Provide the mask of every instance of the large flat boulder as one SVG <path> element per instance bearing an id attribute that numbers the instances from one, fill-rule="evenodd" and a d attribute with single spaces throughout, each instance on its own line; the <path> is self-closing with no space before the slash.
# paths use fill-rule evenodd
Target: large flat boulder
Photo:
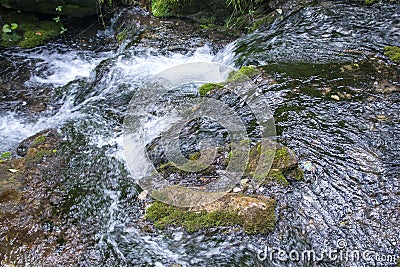
<path id="1" fill-rule="evenodd" d="M 190 232 L 218 227 L 239 226 L 248 234 L 268 233 L 274 229 L 276 219 L 274 211 L 276 204 L 276 200 L 263 196 L 248 196 L 240 194 L 230 193 L 215 201 L 205 205 L 190 208 L 176 207 L 157 201 L 147 208 L 146 213 L 146 218 L 153 222 L 156 228 L 162 229 L 171 226 L 182 227 Z"/>

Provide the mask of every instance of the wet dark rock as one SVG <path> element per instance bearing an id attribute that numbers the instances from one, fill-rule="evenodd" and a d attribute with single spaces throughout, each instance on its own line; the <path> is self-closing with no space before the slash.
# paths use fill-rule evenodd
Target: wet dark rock
<path id="1" fill-rule="evenodd" d="M 248 78 L 257 79 L 261 76 L 262 72 L 253 67 L 248 66 L 229 73 L 226 83 L 202 85 L 199 89 L 200 94 L 216 99 L 230 106 L 239 115 L 246 126 L 247 134 L 250 140 L 243 140 L 243 147 L 250 146 L 248 162 L 243 162 L 245 166 L 245 171 L 242 178 L 247 180 L 246 185 L 242 184 L 237 186 L 242 190 L 252 194 L 261 184 L 267 186 L 278 184 L 282 186 L 288 185 L 290 181 L 303 180 L 303 172 L 298 166 L 298 158 L 293 150 L 273 140 L 260 142 L 260 133 L 255 116 L 251 110 L 241 98 L 228 88 L 232 86 L 243 86 L 252 81 Z M 175 185 L 186 186 L 204 186 L 220 178 L 220 172 L 226 169 L 231 159 L 241 153 L 230 147 L 230 138 L 226 130 L 217 122 L 204 118 L 198 118 L 190 121 L 181 130 L 179 136 L 181 153 L 189 160 L 180 169 L 167 159 L 164 149 L 166 144 L 161 143 L 161 137 L 156 138 L 146 146 L 148 156 L 158 172 L 165 179 Z M 198 160 L 201 156 L 199 145 L 202 140 L 213 140 L 216 154 L 210 165 L 204 164 Z M 203 169 L 197 172 L 184 170 L 193 169 L 194 165 Z M 202 93 L 204 86 L 208 89 Z M 208 153 L 206 148 L 202 153 Z M 265 161 L 264 157 L 270 159 Z"/>
<path id="2" fill-rule="evenodd" d="M 82 239 L 76 226 L 67 224 L 60 212 L 59 207 L 63 199 L 63 188 L 62 171 L 64 167 L 64 159 L 59 150 L 61 142 L 60 137 L 55 130 L 46 130 L 22 142 L 18 153 L 25 156 L 21 158 L 7 160 L 0 163 L 0 256 L 3 264 L 23 265 L 34 262 L 38 265 L 75 265 L 84 254 L 86 245 L 82 245 Z"/>
<path id="3" fill-rule="evenodd" d="M 16 150 L 17 155 L 24 157 L 27 155 L 29 149 L 30 155 L 32 155 L 37 151 L 41 149 L 49 149 L 52 147 L 48 144 L 57 144 L 59 141 L 59 135 L 56 130 L 52 129 L 48 130 L 44 130 L 32 136 L 27 138 L 21 142 L 18 146 Z"/>
<path id="4" fill-rule="evenodd" d="M 37 114 L 42 112 L 52 105 L 51 97 L 53 93 L 53 88 L 50 86 L 42 85 L 31 88 L 25 85 L 31 76 L 30 72 L 32 71 L 30 64 L 28 64 L 22 60 L 15 59 L 11 59 L 4 55 L 4 57 L 0 55 L 0 72 L 1 76 L 0 81 L 0 101 L 1 99 L 0 109 L 29 114 Z"/>
<path id="5" fill-rule="evenodd" d="M 298 165 L 298 159 L 295 153 L 291 149 L 276 142 L 271 141 L 267 146 L 261 146 L 261 143 L 257 143 L 250 148 L 249 160 L 246 166 L 246 170 L 242 178 L 249 181 L 245 184 L 237 185 L 246 192 L 253 193 L 257 188 L 257 181 L 263 180 L 261 184 L 265 186 L 276 185 L 286 186 L 291 182 L 298 181 L 303 179 L 303 172 Z M 218 147 L 216 156 L 211 165 L 198 172 L 187 172 L 174 166 L 165 156 L 162 146 L 159 142 L 160 138 L 156 138 L 147 148 L 147 152 L 149 157 L 152 161 L 158 172 L 163 178 L 176 185 L 187 186 L 203 186 L 218 179 L 220 175 L 218 172 L 225 169 L 229 163 L 230 157 L 235 151 L 230 150 L 226 147 Z M 264 173 L 256 173 L 261 154 L 266 154 L 273 157 L 272 163 L 271 167 L 265 166 L 268 171 Z M 188 155 L 189 162 L 184 166 L 190 168 L 190 164 L 200 164 L 199 162 L 191 163 L 190 160 L 194 160 L 198 152 Z"/>
<path id="6" fill-rule="evenodd" d="M 197 47 L 201 47 L 207 44 L 211 44 L 216 51 L 224 45 L 233 40 L 233 37 L 217 30 L 209 30 L 201 28 L 198 24 L 193 23 L 193 21 L 173 18 L 167 20 L 155 18 L 148 12 L 138 7 L 124 9 L 114 25 L 117 40 L 121 43 L 126 42 L 130 46 L 134 45 L 138 47 L 149 48 L 167 49 L 168 51 L 185 53 Z M 190 33 L 190 38 L 188 37 Z"/>
<path id="7" fill-rule="evenodd" d="M 164 228 L 168 226 L 182 226 L 190 232 L 216 227 L 241 225 L 246 233 L 266 233 L 273 230 L 275 221 L 274 208 L 277 200 L 254 194 L 260 186 L 287 186 L 290 182 L 303 180 L 303 171 L 299 168 L 297 155 L 289 148 L 273 140 L 259 141 L 259 133 L 255 116 L 239 96 L 229 89 L 233 84 L 239 87 L 250 82 L 249 77 L 258 80 L 263 73 L 254 67 L 247 66 L 230 73 L 226 82 L 218 84 L 207 84 L 200 87 L 199 91 L 201 95 L 217 99 L 233 108 L 247 126 L 247 132 L 251 140 L 243 140 L 242 147 L 250 147 L 248 160 L 245 164 L 245 170 L 235 187 L 230 189 L 234 192 L 226 195 L 213 202 L 194 208 L 181 208 L 158 202 L 147 208 L 146 216 L 157 228 Z M 168 161 L 160 137 L 156 138 L 146 147 L 148 155 L 160 176 L 171 184 L 186 187 L 193 187 L 203 188 L 222 177 L 219 175 L 225 170 L 232 159 L 240 155 L 240 151 L 231 148 L 229 136 L 220 124 L 204 118 L 197 118 L 187 123 L 181 130 L 179 136 L 180 151 L 189 160 L 179 168 L 172 163 Z M 217 144 L 215 157 L 210 165 L 203 165 L 202 158 L 202 153 L 209 153 L 208 149 L 199 150 L 198 146 L 200 140 L 212 140 Z M 158 191 L 154 191 L 152 195 L 158 199 L 177 199 L 185 189 L 171 187 Z M 202 171 L 194 172 L 185 170 L 194 167 L 201 167 Z"/>

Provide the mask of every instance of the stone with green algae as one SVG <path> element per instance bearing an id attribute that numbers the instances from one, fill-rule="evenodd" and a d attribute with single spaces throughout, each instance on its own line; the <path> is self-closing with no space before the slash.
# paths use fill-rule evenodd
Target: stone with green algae
<path id="1" fill-rule="evenodd" d="M 394 46 L 388 46 L 384 47 L 384 55 L 388 57 L 388 58 L 394 62 L 399 63 L 400 63 L 400 47 Z"/>
<path id="2" fill-rule="evenodd" d="M 219 199 L 211 203 L 196 207 L 189 208 L 185 207 L 176 207 L 157 201 L 147 208 L 145 217 L 154 224 L 155 228 L 163 229 L 169 227 L 182 227 L 191 232 L 218 227 L 240 226 L 246 233 L 251 234 L 267 233 L 273 231 L 276 220 L 274 211 L 276 204 L 276 200 L 262 196 L 247 196 L 239 194 L 230 193 Z"/>

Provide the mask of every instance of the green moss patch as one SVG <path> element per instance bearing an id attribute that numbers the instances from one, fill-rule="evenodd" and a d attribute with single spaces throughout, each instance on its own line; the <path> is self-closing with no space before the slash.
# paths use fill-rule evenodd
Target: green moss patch
<path id="1" fill-rule="evenodd" d="M 12 155 L 12 152 L 8 151 L 4 152 L 3 151 L 0 155 L 0 162 L 4 162 L 3 161 L 11 159 Z"/>
<path id="2" fill-rule="evenodd" d="M 116 35 L 116 37 L 118 44 L 121 44 L 127 39 L 128 35 L 128 31 L 129 30 L 125 29 L 123 30 Z"/>
<path id="3" fill-rule="evenodd" d="M 254 22 L 248 29 L 248 33 L 250 33 L 265 25 L 269 25 L 273 23 L 275 19 L 275 17 L 274 13 L 271 13 L 267 15 L 266 16 L 259 19 Z"/>
<path id="4" fill-rule="evenodd" d="M 176 207 L 157 201 L 152 204 L 146 211 L 146 219 L 154 223 L 155 228 L 164 229 L 168 227 L 183 227 L 189 232 L 208 229 L 218 227 L 241 226 L 246 233 L 250 234 L 267 233 L 274 229 L 276 219 L 274 211 L 276 204 L 275 200 L 262 200 L 255 198 L 231 194 L 205 207 L 204 210 L 194 211 L 188 208 Z"/>
<path id="5" fill-rule="evenodd" d="M 257 75 L 261 72 L 258 70 L 253 66 L 244 66 L 239 69 L 240 70 L 230 72 L 228 75 L 227 80 L 227 82 L 244 81 Z"/>
<path id="6" fill-rule="evenodd" d="M 0 26 L 9 25 L 19 25 L 8 32 L 1 32 L 0 46 L 6 47 L 15 46 L 19 46 L 23 48 L 29 48 L 38 46 L 44 44 L 50 40 L 56 38 L 60 33 L 60 25 L 54 21 L 40 21 L 36 15 L 28 13 L 15 13 L 11 12 L 4 16 L 4 24 Z"/>
<path id="7" fill-rule="evenodd" d="M 302 170 L 298 168 L 298 161 L 296 155 L 288 148 L 277 143 L 275 150 L 273 146 L 263 149 L 263 148 L 261 143 L 258 143 L 250 149 L 249 157 L 249 161 L 246 168 L 246 173 L 258 182 L 262 182 L 264 185 L 277 184 L 283 186 L 290 185 L 286 177 L 289 176 L 296 180 L 302 180 L 304 177 Z M 263 172 L 256 169 L 260 167 L 259 165 L 260 157 L 267 158 L 273 157 L 273 161 L 270 168 L 261 166 L 261 170 L 266 169 L 267 171 Z"/>
<path id="8" fill-rule="evenodd" d="M 41 135 L 36 138 L 35 139 L 33 143 L 33 145 L 38 145 L 44 143 L 46 141 L 46 137 L 43 135 Z"/>
<path id="9" fill-rule="evenodd" d="M 152 3 L 152 12 L 154 16 L 159 17 L 177 16 L 178 17 L 183 15 L 184 13 L 189 12 L 189 10 L 194 8 L 195 1 L 191 0 L 153 0 Z"/>
<path id="10" fill-rule="evenodd" d="M 224 85 L 228 83 L 239 82 L 245 81 L 259 74 L 261 72 L 253 66 L 244 66 L 239 69 L 239 70 L 235 71 L 231 71 L 228 75 L 226 82 L 222 83 L 207 83 L 199 87 L 199 92 L 202 97 L 215 89 L 219 89 L 224 88 Z"/>
<path id="11" fill-rule="evenodd" d="M 304 171 L 302 169 L 298 168 L 296 168 L 293 172 L 293 176 L 295 180 L 299 181 L 304 180 Z"/>
<path id="12" fill-rule="evenodd" d="M 199 92 L 201 96 L 203 96 L 207 94 L 209 92 L 217 88 L 223 88 L 223 85 L 215 83 L 208 83 L 206 84 L 205 84 L 201 86 L 200 85 Z"/>
<path id="13" fill-rule="evenodd" d="M 20 41 L 19 45 L 23 48 L 29 48 L 38 46 L 44 44 L 50 40 L 55 38 L 55 37 L 59 36 L 60 32 L 60 25 L 50 21 L 42 21 L 37 23 L 24 25 L 25 31 L 23 35 L 23 40 Z"/>
<path id="14" fill-rule="evenodd" d="M 266 184 L 273 182 L 277 183 L 279 185 L 284 186 L 288 186 L 289 184 L 288 180 L 286 178 L 282 172 L 282 171 L 275 169 L 271 169 L 268 174 L 266 178 L 267 178 L 265 182 L 263 183 L 268 183 Z"/>
<path id="15" fill-rule="evenodd" d="M 29 154 L 27 157 L 27 160 L 31 162 L 35 162 L 40 161 L 45 157 L 50 157 L 56 154 L 57 152 L 57 150 L 55 149 L 50 150 L 44 149 L 40 149 L 36 151 L 37 152 L 33 154 Z"/>
<path id="16" fill-rule="evenodd" d="M 400 63 L 400 47 L 394 46 L 388 46 L 384 47 L 384 55 L 388 57 L 388 58 L 394 62 L 399 63 Z"/>
<path id="17" fill-rule="evenodd" d="M 155 201 L 146 211 L 146 218 L 153 222 L 156 228 L 163 229 L 169 226 L 182 226 L 189 232 L 199 231 L 198 230 L 221 226 L 226 226 L 243 225 L 243 218 L 234 212 L 213 211 L 211 212 L 193 212 L 183 208 L 174 207 L 161 202 Z"/>

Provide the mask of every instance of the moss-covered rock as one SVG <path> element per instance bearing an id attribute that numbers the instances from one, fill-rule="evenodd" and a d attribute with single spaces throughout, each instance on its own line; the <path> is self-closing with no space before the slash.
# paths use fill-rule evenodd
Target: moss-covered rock
<path id="1" fill-rule="evenodd" d="M 157 227 L 162 229 L 169 226 L 181 226 L 190 231 L 195 231 L 220 226 L 242 226 L 245 232 L 252 234 L 272 231 L 275 223 L 275 217 L 273 212 L 276 201 L 262 196 L 254 196 L 260 185 L 269 186 L 287 186 L 292 181 L 303 179 L 303 172 L 298 167 L 298 159 L 292 150 L 272 140 L 268 141 L 258 142 L 247 140 L 240 142 L 243 146 L 233 149 L 229 142 L 217 146 L 211 160 L 207 161 L 207 165 L 203 167 L 201 161 L 202 153 L 208 153 L 206 148 L 200 152 L 195 150 L 197 143 L 205 136 L 201 134 L 209 129 L 202 124 L 207 124 L 207 120 L 198 119 L 191 122 L 181 132 L 180 137 L 189 143 L 181 145 L 186 148 L 182 152 L 188 161 L 178 168 L 166 158 L 163 148 L 160 144 L 161 137 L 155 138 L 146 148 L 148 156 L 156 168 L 154 175 L 159 175 L 171 185 L 160 190 L 154 190 L 149 194 L 158 200 L 176 204 L 182 207 L 174 207 L 160 202 L 156 202 L 146 210 L 146 217 Z M 252 66 L 246 66 L 230 73 L 226 82 L 219 84 L 205 84 L 199 88 L 199 93 L 228 103 L 239 114 L 244 114 L 243 121 L 253 127 L 257 123 L 244 112 L 242 103 L 229 89 L 230 84 L 237 87 L 248 83 L 248 79 L 259 75 L 260 71 Z M 239 177 L 235 177 L 235 185 L 229 185 L 222 190 L 210 192 L 202 190 L 196 191 L 191 188 L 204 189 L 216 182 L 221 182 L 226 185 L 226 180 L 218 180 L 231 161 L 246 156 L 238 150 L 249 149 L 249 155 L 248 162 L 244 162 L 244 171 Z M 200 167 L 201 171 L 189 171 L 185 170 L 186 163 L 191 170 Z M 248 195 L 239 195 L 235 193 L 224 194 L 229 190 L 236 192 L 241 192 Z M 203 205 L 194 207 L 197 203 L 207 203 Z M 210 200 L 209 204 L 203 200 Z"/>
<path id="2" fill-rule="evenodd" d="M 270 13 L 258 19 L 254 20 L 250 26 L 249 25 L 248 30 L 247 32 L 250 33 L 262 27 L 262 26 L 271 25 L 274 21 L 276 18 L 276 13 L 274 12 L 275 13 Z"/>
<path id="3" fill-rule="evenodd" d="M 400 47 L 394 46 L 388 46 L 384 47 L 384 55 L 388 57 L 388 58 L 394 62 L 399 63 L 400 63 Z"/>
<path id="4" fill-rule="evenodd" d="M 222 198 L 209 204 L 194 208 L 187 208 L 175 207 L 156 201 L 151 206 L 146 209 L 146 218 L 153 222 L 155 227 L 162 229 L 169 226 L 181 226 L 190 232 L 216 227 L 237 226 L 241 226 L 246 233 L 251 234 L 266 233 L 273 231 L 276 220 L 274 210 L 276 204 L 275 200 L 263 196 L 253 197 L 236 194 L 228 194 Z"/>
<path id="5" fill-rule="evenodd" d="M 50 40 L 55 38 L 60 35 L 60 25 L 54 22 L 50 21 L 41 21 L 41 22 L 29 24 L 22 25 L 24 30 L 23 39 L 17 44 L 23 48 L 29 48 L 34 47 L 45 44 Z"/>
<path id="6" fill-rule="evenodd" d="M 182 16 L 184 14 L 191 14 L 196 12 L 197 8 L 195 8 L 195 1 L 191 0 L 153 0 L 152 3 L 151 9 L 154 16 L 159 17 L 177 16 L 178 17 Z"/>
<path id="7" fill-rule="evenodd" d="M 199 87 L 199 89 L 198 89 L 201 96 L 203 96 L 207 94 L 209 92 L 217 88 L 223 88 L 223 85 L 215 83 L 207 83 Z"/>
<path id="8" fill-rule="evenodd" d="M 240 70 L 230 72 L 228 75 L 227 80 L 227 82 L 245 81 L 245 80 L 253 77 L 260 73 L 261 72 L 254 67 L 255 66 L 244 66 L 239 69 Z"/>
<path id="9" fill-rule="evenodd" d="M 258 143 L 250 149 L 249 160 L 246 170 L 246 174 L 257 181 L 262 181 L 262 185 L 269 185 L 276 184 L 284 186 L 289 184 L 288 178 L 290 180 L 299 180 L 303 179 L 303 174 L 302 170 L 298 166 L 298 160 L 296 155 L 291 149 L 276 142 L 275 144 L 266 146 L 266 150 L 262 151 L 262 144 Z M 268 166 L 265 166 L 266 172 L 256 172 L 257 167 L 259 167 L 260 162 L 260 158 L 263 154 L 267 157 L 273 156 L 273 160 L 269 169 Z M 267 164 L 269 163 L 267 160 Z"/>
<path id="10" fill-rule="evenodd" d="M 48 0 L 0 0 L 0 5 L 5 6 L 3 7 L 29 12 L 40 14 L 57 14 L 56 7 L 58 6 L 62 6 L 62 11 L 64 15 L 76 17 L 81 17 L 98 14 L 97 13 L 100 0 L 82 0 L 78 1 L 74 0 L 62 0 L 58 1 Z"/>
<path id="11" fill-rule="evenodd" d="M 21 14 L 14 12 L 12 12 L 5 15 L 3 21 L 5 22 L 2 26 L 6 24 L 8 25 L 14 23 L 19 26 L 10 32 L 2 32 L 1 37 L 0 46 L 8 47 L 11 46 L 19 46 L 23 48 L 30 48 L 42 45 L 60 35 L 60 25 L 54 21 L 39 20 L 37 16 L 32 14 L 27 14 L 25 13 Z"/>
<path id="12" fill-rule="evenodd" d="M 190 211 L 186 208 L 177 208 L 161 202 L 155 201 L 146 211 L 146 218 L 153 222 L 155 227 L 158 228 L 163 229 L 169 226 L 183 226 L 188 232 L 192 232 L 203 229 L 220 226 L 233 226 L 242 224 L 242 219 L 236 212 L 222 211 L 215 211 L 207 212 L 203 211 L 197 212 Z"/>
<path id="13" fill-rule="evenodd" d="M 291 149 L 271 140 L 268 144 L 261 145 L 261 143 L 257 143 L 250 147 L 249 158 L 242 178 L 250 181 L 245 185 L 238 185 L 242 192 L 254 193 L 260 185 L 269 186 L 277 185 L 282 186 L 287 186 L 292 182 L 303 180 L 304 174 L 302 170 L 298 165 L 298 159 L 295 153 Z M 234 150 L 229 151 L 225 148 L 218 146 L 216 155 L 210 166 L 201 163 L 197 160 L 201 153 L 196 152 L 188 157 L 189 161 L 178 168 L 174 166 L 171 162 L 168 162 L 157 165 L 156 173 L 161 174 L 163 178 L 176 185 L 195 186 L 204 186 L 220 177 L 217 171 L 223 170 L 227 167 L 231 158 L 238 153 Z M 158 147 L 158 145 L 153 145 L 148 152 L 151 158 L 156 157 L 152 154 Z M 184 170 L 202 170 L 194 172 Z M 267 158 L 273 159 L 271 160 L 264 160 Z"/>
<path id="14" fill-rule="evenodd" d="M 159 17 L 188 17 L 193 14 L 202 13 L 198 18 L 202 18 L 218 14 L 221 16 L 227 16 L 229 13 L 226 4 L 225 0 L 208 0 L 204 1 L 186 0 L 152 0 L 151 10 L 154 16 Z"/>
<path id="15" fill-rule="evenodd" d="M 373 5 L 372 4 L 379 1 L 377 0 L 365 0 L 365 4 L 369 5 Z"/>

